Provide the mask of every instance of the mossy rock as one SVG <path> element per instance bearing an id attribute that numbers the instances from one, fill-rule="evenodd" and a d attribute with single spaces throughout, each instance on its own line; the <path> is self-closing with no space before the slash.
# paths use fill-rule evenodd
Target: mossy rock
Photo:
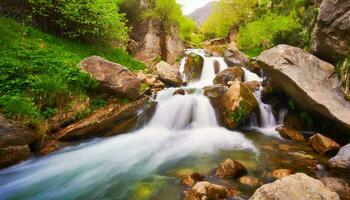
<path id="1" fill-rule="evenodd" d="M 187 81 L 191 81 L 198 80 L 200 79 L 203 67 L 204 61 L 203 57 L 199 55 L 192 53 L 187 56 L 187 60 L 184 73 Z"/>

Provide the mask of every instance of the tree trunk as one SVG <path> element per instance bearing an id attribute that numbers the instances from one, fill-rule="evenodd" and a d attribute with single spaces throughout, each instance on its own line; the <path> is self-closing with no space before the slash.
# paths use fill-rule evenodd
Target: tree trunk
<path id="1" fill-rule="evenodd" d="M 159 43 L 160 47 L 160 51 L 161 55 L 160 55 L 162 60 L 167 61 L 168 54 L 167 51 L 167 32 L 165 27 L 163 23 L 161 23 L 160 26 Z"/>

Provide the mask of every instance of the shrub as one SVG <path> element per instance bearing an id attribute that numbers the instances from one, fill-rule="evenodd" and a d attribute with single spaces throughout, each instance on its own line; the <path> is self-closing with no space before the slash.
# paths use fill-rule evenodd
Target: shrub
<path id="1" fill-rule="evenodd" d="M 343 61 L 339 62 L 339 63 L 336 68 L 336 73 L 337 71 L 338 76 L 340 79 L 344 88 L 345 97 L 348 101 L 348 99 L 350 95 L 350 56 Z"/>
<path id="2" fill-rule="evenodd" d="M 127 38 L 127 34 L 128 30 L 125 24 L 125 20 L 124 15 L 119 13 L 119 0 L 83 0 L 77 1 L 55 0 L 56 1 L 48 0 L 28 0 L 28 3 L 31 9 L 31 18 L 34 24 L 47 31 L 50 31 L 61 36 L 75 39 L 76 38 L 87 41 L 96 40 L 100 40 L 125 42 Z"/>

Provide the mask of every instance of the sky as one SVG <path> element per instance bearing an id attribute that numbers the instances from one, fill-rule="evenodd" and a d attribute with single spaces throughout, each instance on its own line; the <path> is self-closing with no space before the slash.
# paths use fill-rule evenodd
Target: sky
<path id="1" fill-rule="evenodd" d="M 212 1 L 214 0 L 177 0 L 178 3 L 182 5 L 184 14 L 186 15 L 189 14 L 198 8 L 202 7 L 203 6 Z"/>

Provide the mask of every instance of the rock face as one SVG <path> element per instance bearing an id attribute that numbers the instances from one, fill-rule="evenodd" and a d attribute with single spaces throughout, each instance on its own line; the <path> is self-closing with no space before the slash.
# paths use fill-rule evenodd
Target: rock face
<path id="1" fill-rule="evenodd" d="M 211 200 L 223 200 L 227 198 L 228 194 L 228 192 L 224 186 L 223 186 L 212 184 L 208 182 L 198 182 L 198 183 L 194 185 L 192 189 L 190 190 L 185 198 L 185 200 L 206 200 L 204 199 Z"/>
<path id="2" fill-rule="evenodd" d="M 336 156 L 332 158 L 326 163 L 327 167 L 333 169 L 342 170 L 347 171 L 345 170 L 350 170 L 350 144 L 347 145 L 341 148 Z"/>
<path id="3" fill-rule="evenodd" d="M 57 145 L 57 141 L 72 141 L 94 137 L 101 136 L 110 136 L 119 134 L 124 133 L 132 129 L 135 125 L 137 119 L 137 115 L 138 111 L 142 108 L 149 102 L 149 98 L 147 97 L 139 100 L 122 106 L 118 104 L 113 103 L 103 108 L 99 109 L 94 112 L 89 116 L 75 123 L 70 125 L 54 134 L 47 137 L 47 139 L 42 146 L 40 153 L 45 154 L 49 153 L 56 150 L 59 146 Z M 114 124 L 118 124 L 113 127 L 110 126 Z M 108 132 L 108 129 L 112 129 L 112 131 Z"/>
<path id="4" fill-rule="evenodd" d="M 222 71 L 217 75 L 213 81 L 214 84 L 219 84 L 228 85 L 227 83 L 230 81 L 236 81 L 234 80 L 243 81 L 244 77 L 244 72 L 242 68 L 240 67 L 230 67 Z"/>
<path id="5" fill-rule="evenodd" d="M 179 70 L 175 67 L 163 61 L 160 61 L 156 66 L 156 70 L 159 76 L 159 77 L 163 82 L 172 86 L 181 86 L 183 82 L 181 78 L 181 76 Z"/>
<path id="6" fill-rule="evenodd" d="M 206 87 L 204 93 L 210 100 L 218 115 L 219 119 L 227 128 L 231 129 L 235 128 L 242 122 L 249 117 L 251 112 L 252 112 L 259 106 L 253 94 L 247 86 L 243 83 L 239 81 L 233 81 L 231 86 L 228 88 L 220 84 L 214 85 L 215 86 Z"/>
<path id="7" fill-rule="evenodd" d="M 276 130 L 283 138 L 296 141 L 305 141 L 304 137 L 300 132 L 284 126 L 280 126 L 282 127 L 277 127 Z"/>
<path id="8" fill-rule="evenodd" d="M 323 199 L 332 200 L 340 200 L 339 195 L 333 192 L 321 182 L 306 175 L 301 173 L 296 173 L 298 174 L 288 176 L 269 184 L 266 184 L 259 188 L 249 200 L 261 200 L 265 199 L 278 200 L 325 200 Z"/>
<path id="9" fill-rule="evenodd" d="M 111 62 L 101 57 L 97 56 L 92 56 L 83 60 L 80 64 L 81 69 L 89 74 L 100 83 L 100 86 L 110 93 L 115 94 L 121 95 L 128 98 L 135 99 L 140 96 L 140 88 L 141 84 L 137 77 L 137 76 L 121 65 L 116 63 Z"/>
<path id="10" fill-rule="evenodd" d="M 132 39 L 128 46 L 129 51 L 136 59 L 144 61 L 146 63 L 152 63 L 154 59 L 162 54 L 162 49 L 165 48 L 167 60 L 164 61 L 171 63 L 174 63 L 178 57 L 182 56 L 184 53 L 185 46 L 181 39 L 180 39 L 178 30 L 174 27 L 171 27 L 170 30 L 167 30 L 166 41 L 162 41 L 162 39 L 159 33 L 161 24 L 155 20 L 146 20 L 141 22 L 135 22 L 131 25 L 133 28 L 129 36 Z M 146 9 L 149 7 L 149 3 L 145 2 L 141 9 Z"/>
<path id="11" fill-rule="evenodd" d="M 313 35 L 313 42 L 312 47 L 314 52 L 317 56 L 330 62 L 334 63 L 342 57 L 349 55 L 350 51 L 350 0 L 323 0 L 320 9 Z"/>
<path id="12" fill-rule="evenodd" d="M 192 53 L 187 56 L 187 61 L 185 65 L 184 72 L 185 78 L 186 76 L 186 81 L 192 81 L 199 80 L 201 76 L 204 62 L 204 58 L 202 56 Z"/>
<path id="13" fill-rule="evenodd" d="M 329 153 L 338 151 L 340 149 L 340 145 L 331 139 L 322 135 L 318 133 L 309 138 L 309 143 L 313 148 L 313 149 L 322 155 L 328 154 Z"/>
<path id="14" fill-rule="evenodd" d="M 32 131 L 24 129 L 13 123 L 7 120 L 2 116 L 0 114 L 0 168 L 6 167 L 27 159 L 28 159 L 31 152 L 29 145 L 38 139 L 38 135 Z"/>
<path id="15" fill-rule="evenodd" d="M 226 63 L 230 66 L 240 66 L 244 67 L 248 65 L 249 63 L 249 59 L 245 54 L 240 51 L 235 47 L 234 46 L 230 46 L 225 52 L 224 55 L 224 59 Z"/>
<path id="16" fill-rule="evenodd" d="M 215 175 L 221 178 L 236 178 L 246 174 L 247 172 L 246 168 L 240 163 L 237 161 L 229 159 L 228 159 L 224 161 L 226 162 L 221 163 L 216 170 Z"/>
<path id="17" fill-rule="evenodd" d="M 345 100 L 339 87 L 339 83 L 336 77 L 330 78 L 334 71 L 334 66 L 321 60 L 299 48 L 293 47 L 286 45 L 280 45 L 278 46 L 260 53 L 262 54 L 256 59 L 267 75 L 271 77 L 273 83 L 285 91 L 302 109 L 307 110 L 327 118 L 333 121 L 335 125 L 343 130 L 350 130 L 350 103 Z"/>

